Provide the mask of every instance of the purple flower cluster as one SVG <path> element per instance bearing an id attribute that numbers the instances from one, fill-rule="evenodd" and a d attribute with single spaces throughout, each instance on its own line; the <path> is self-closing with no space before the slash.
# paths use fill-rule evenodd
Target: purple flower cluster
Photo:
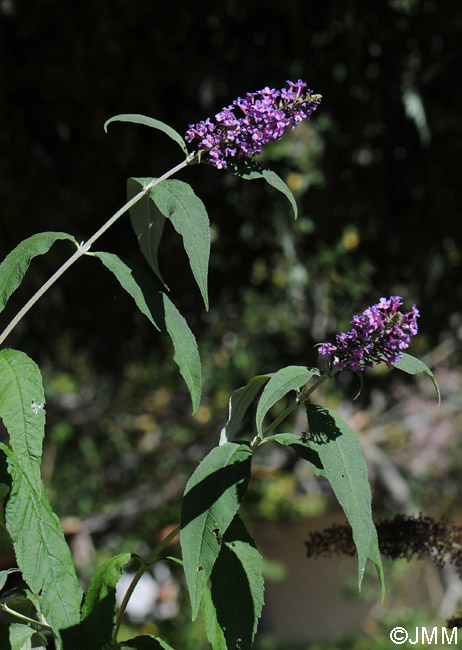
<path id="1" fill-rule="evenodd" d="M 415 335 L 418 331 L 417 322 L 419 311 L 414 305 L 411 311 L 402 314 L 397 308 L 402 305 L 402 299 L 398 296 L 392 296 L 388 299 L 382 297 L 380 302 L 366 309 L 361 316 L 355 316 L 351 322 L 353 328 L 347 333 L 342 332 L 336 336 L 336 345 L 325 343 L 318 348 L 318 352 L 323 355 L 333 355 L 332 369 L 337 370 L 349 369 L 357 372 L 362 371 L 368 366 L 384 361 L 389 368 L 402 357 L 401 351 L 409 346 L 411 335 Z"/>
<path id="2" fill-rule="evenodd" d="M 247 93 L 245 98 L 238 97 L 230 106 L 223 108 L 215 117 L 216 123 L 209 118 L 196 124 L 190 124 L 185 137 L 188 142 L 199 139 L 199 149 L 208 151 L 211 164 L 220 169 L 226 167 L 226 157 L 255 156 L 261 153 L 261 146 L 271 141 L 280 140 L 284 133 L 289 127 L 293 129 L 302 119 L 308 119 L 321 101 L 321 95 L 313 95 L 311 89 L 304 90 L 308 84 L 299 79 L 296 83 L 287 81 L 288 87 L 278 90 L 267 87 L 254 93 Z"/>

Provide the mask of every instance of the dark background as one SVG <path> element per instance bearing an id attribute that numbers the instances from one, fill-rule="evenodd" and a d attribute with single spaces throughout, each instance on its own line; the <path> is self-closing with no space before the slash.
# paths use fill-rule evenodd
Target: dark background
<path id="1" fill-rule="evenodd" d="M 313 223 L 309 236 L 295 236 L 297 258 L 324 265 L 322 277 L 336 319 L 349 309 L 361 309 L 381 296 L 398 290 L 420 306 L 425 334 L 431 346 L 449 326 L 453 312 L 460 312 L 461 225 L 459 166 L 461 150 L 461 87 L 459 82 L 462 11 L 457 0 L 440 5 L 432 0 L 383 2 L 204 2 L 194 8 L 187 3 L 160 4 L 144 0 L 85 3 L 5 0 L 1 3 L 0 60 L 0 157 L 1 253 L 2 257 L 24 237 L 43 230 L 65 230 L 84 240 L 124 201 L 125 177 L 158 175 L 180 160 L 181 153 L 164 136 L 137 126 L 113 125 L 107 136 L 101 129 L 106 118 L 121 112 L 138 112 L 164 120 L 183 134 L 189 123 L 212 115 L 238 95 L 268 85 L 281 88 L 286 79 L 303 78 L 324 100 L 311 121 L 322 152 L 316 157 L 317 183 L 298 196 L 302 211 Z M 218 230 L 211 267 L 211 305 L 221 306 L 224 283 L 234 296 L 247 281 L 255 258 L 270 259 L 281 233 L 274 226 L 275 212 L 291 218 L 283 202 L 260 185 L 229 187 L 225 174 L 201 167 L 181 176 L 194 184 Z M 111 345 L 106 318 L 93 319 L 101 305 L 118 317 L 121 309 L 107 294 L 107 281 L 89 260 L 67 275 L 23 326 L 21 336 L 46 337 L 68 327 L 79 342 L 100 348 Z M 119 223 L 100 246 L 125 255 L 131 251 L 126 223 Z M 345 256 L 333 253 L 348 226 L 356 233 L 358 245 Z M 59 253 L 37 267 L 27 292 L 45 278 Z M 283 155 L 274 165 L 284 178 L 297 166 L 297 159 Z M 175 255 L 165 255 L 166 274 L 170 280 L 179 273 Z M 197 295 L 178 297 L 188 310 L 201 310 Z M 190 294 L 195 288 L 184 277 L 174 290 Z M 129 326 L 120 320 L 117 325 L 127 337 Z"/>

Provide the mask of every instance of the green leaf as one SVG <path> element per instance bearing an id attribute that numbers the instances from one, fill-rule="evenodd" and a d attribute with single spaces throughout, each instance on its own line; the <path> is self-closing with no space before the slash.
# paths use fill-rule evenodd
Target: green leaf
<path id="1" fill-rule="evenodd" d="M 272 375 L 263 392 L 257 407 L 256 420 L 257 430 L 261 438 L 263 435 L 263 420 L 266 414 L 276 402 L 292 390 L 298 391 L 301 386 L 308 382 L 311 377 L 315 376 L 319 376 L 320 372 L 318 369 L 310 369 L 303 366 L 289 366 L 281 369 Z"/>
<path id="2" fill-rule="evenodd" d="M 376 529 L 372 519 L 371 502 L 371 492 L 366 465 L 357 435 L 335 411 L 312 404 L 308 404 L 307 409 L 308 422 L 312 438 L 308 444 L 319 454 L 323 467 L 319 474 L 327 478 L 352 528 L 353 539 L 358 553 L 359 590 L 361 586 L 367 560 L 368 558 L 375 564 L 380 580 L 383 600 L 385 592 L 383 569 L 378 545 Z"/>
<path id="3" fill-rule="evenodd" d="M 66 239 L 71 241 L 77 245 L 73 236 L 62 232 L 45 232 L 31 236 L 23 241 L 10 253 L 6 256 L 0 265 L 0 312 L 3 310 L 9 298 L 12 294 L 19 286 L 33 258 L 39 255 L 45 254 L 51 247 L 55 241 Z"/>
<path id="4" fill-rule="evenodd" d="M 236 516 L 224 535 L 223 544 L 211 575 L 211 592 L 213 603 L 216 609 L 217 621 L 224 634 L 229 649 L 250 650 L 257 628 L 263 605 L 264 584 L 262 574 L 262 558 L 240 518 Z"/>
<path id="5" fill-rule="evenodd" d="M 164 286 L 166 285 L 159 268 L 158 257 L 158 251 L 162 235 L 165 222 L 165 218 L 157 208 L 149 195 L 146 195 L 130 208 L 130 215 L 131 223 L 136 234 L 140 248 L 148 263 Z M 132 199 L 137 194 L 150 182 L 154 179 L 151 178 L 129 178 L 127 182 L 127 196 L 128 200 Z"/>
<path id="6" fill-rule="evenodd" d="M 272 170 L 263 166 L 255 160 L 245 157 L 243 157 L 227 163 L 227 170 L 236 175 L 246 180 L 263 179 L 274 188 L 284 194 L 291 204 L 295 220 L 298 215 L 298 210 L 296 202 L 292 192 L 283 180 Z"/>
<path id="7" fill-rule="evenodd" d="M 23 470 L 27 473 L 29 480 L 39 492 L 41 485 L 40 468 L 45 421 L 45 398 L 40 368 L 23 352 L 7 348 L 0 351 L 0 416 L 9 434 L 11 447 Z"/>
<path id="8" fill-rule="evenodd" d="M 207 585 L 206 585 L 204 589 L 201 604 L 201 611 L 203 620 L 204 628 L 207 638 L 212 646 L 213 650 L 228 650 L 228 648 L 223 630 L 218 621 L 216 608 L 213 602 L 211 592 Z"/>
<path id="9" fill-rule="evenodd" d="M 140 124 L 162 131 L 179 145 L 185 154 L 188 155 L 188 151 L 184 140 L 178 132 L 168 125 L 156 119 L 137 114 L 120 114 L 110 118 L 105 122 L 104 127 L 105 132 L 107 133 L 107 128 L 110 123 L 118 121 L 119 122 L 126 122 Z"/>
<path id="10" fill-rule="evenodd" d="M 123 572 L 123 568 L 133 557 L 131 553 L 124 553 L 111 558 L 100 567 L 93 577 L 86 592 L 81 614 L 82 626 L 82 646 L 89 650 L 98 650 L 111 640 L 114 625 L 116 610 L 116 585 Z"/>
<path id="11" fill-rule="evenodd" d="M 6 583 L 9 574 L 17 572 L 19 572 L 19 568 L 11 568 L 9 569 L 0 571 L 0 591 L 2 590 Z"/>
<path id="12" fill-rule="evenodd" d="M 318 469 L 324 469 L 318 453 L 310 447 L 309 443 L 303 441 L 302 437 L 299 435 L 291 433 L 278 433 L 264 438 L 260 444 L 265 444 L 268 442 L 273 441 L 284 446 L 290 446 L 299 456 L 312 464 Z"/>
<path id="13" fill-rule="evenodd" d="M 101 260 L 105 267 L 114 274 L 122 287 L 132 297 L 140 311 L 146 316 L 158 331 L 162 329 L 158 321 L 162 321 L 162 310 L 157 289 L 147 274 L 143 271 L 127 261 L 114 254 L 103 252 L 96 252 L 92 254 Z"/>
<path id="14" fill-rule="evenodd" d="M 41 592 L 41 609 L 46 619 L 56 632 L 79 624 L 82 592 L 77 579 L 70 551 L 65 539 L 57 517 L 53 512 L 46 495 L 43 484 L 37 485 L 32 481 L 12 450 L 0 442 L 0 447 L 7 457 L 8 471 L 12 479 L 12 485 L 5 509 L 5 517 L 7 528 L 12 540 L 18 565 L 25 581 L 34 594 Z"/>
<path id="15" fill-rule="evenodd" d="M 159 648 L 163 650 L 174 650 L 168 643 L 159 637 L 157 637 L 150 635 L 142 635 L 134 638 L 130 640 L 121 642 L 120 645 L 122 647 L 126 647 L 133 648 L 137 650 L 159 650 Z"/>
<path id="16" fill-rule="evenodd" d="M 194 414 L 196 412 L 200 402 L 202 386 L 201 379 L 201 365 L 196 340 L 186 321 L 170 300 L 166 294 L 161 294 L 162 296 L 166 330 L 171 338 L 174 348 L 174 354 L 173 358 L 177 364 L 190 392 Z"/>
<path id="17" fill-rule="evenodd" d="M 407 373 L 412 375 L 424 372 L 432 381 L 435 387 L 439 406 L 441 403 L 441 396 L 439 387 L 435 377 L 431 370 L 420 360 L 406 353 L 402 353 L 402 357 L 400 360 L 393 364 L 393 366 Z"/>
<path id="18" fill-rule="evenodd" d="M 27 625 L 16 623 L 11 623 L 8 625 L 0 625 L 0 647 L 4 650 L 33 650 L 45 647 L 43 637 L 39 636 L 35 630 Z"/>
<path id="19" fill-rule="evenodd" d="M 259 375 L 252 378 L 245 386 L 238 389 L 233 392 L 229 400 L 229 408 L 228 421 L 221 431 L 220 444 L 227 441 L 235 436 L 239 429 L 242 421 L 250 405 L 261 388 L 268 380 L 271 375 Z"/>
<path id="20" fill-rule="evenodd" d="M 181 374 L 187 385 L 191 396 L 193 413 L 197 410 L 200 402 L 202 385 L 201 380 L 201 367 L 199 354 L 195 338 L 185 320 L 165 293 L 159 292 L 148 274 L 135 265 L 112 254 L 99 252 L 94 254 L 116 277 L 122 286 L 132 297 L 140 310 L 158 330 L 162 330 L 168 333 L 174 346 L 174 359 L 178 366 Z"/>
<path id="21" fill-rule="evenodd" d="M 166 218 L 170 219 L 176 231 L 182 236 L 184 247 L 189 259 L 191 269 L 202 295 L 207 310 L 208 308 L 207 281 L 210 250 L 210 226 L 208 216 L 204 204 L 194 192 L 190 185 L 178 180 L 165 180 L 150 190 L 150 196 L 159 210 Z"/>
<path id="22" fill-rule="evenodd" d="M 196 618 L 201 601 L 203 592 L 221 548 L 224 534 L 236 513 L 245 494 L 250 476 L 251 451 L 248 445 L 228 442 L 213 449 L 199 465 L 189 480 L 185 490 L 182 507 L 180 536 L 185 574 L 191 601 L 193 621 Z"/>

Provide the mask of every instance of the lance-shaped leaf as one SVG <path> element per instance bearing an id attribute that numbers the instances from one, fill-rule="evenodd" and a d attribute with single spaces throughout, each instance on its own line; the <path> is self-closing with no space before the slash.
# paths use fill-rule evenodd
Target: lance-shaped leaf
<path id="1" fill-rule="evenodd" d="M 310 369 L 303 366 L 289 366 L 281 369 L 272 375 L 263 392 L 258 404 L 256 416 L 257 431 L 261 437 L 263 434 L 263 420 L 266 414 L 276 402 L 292 390 L 296 391 L 309 380 L 312 376 L 319 376 L 320 373 L 318 369 Z"/>
<path id="2" fill-rule="evenodd" d="M 216 608 L 213 602 L 211 592 L 207 584 L 204 589 L 201 604 L 201 610 L 204 627 L 207 637 L 213 649 L 214 650 L 229 650 L 226 641 L 223 629 L 218 621 Z"/>
<path id="3" fill-rule="evenodd" d="M 318 453 L 310 447 L 309 443 L 302 436 L 291 433 L 278 433 L 265 437 L 260 444 L 265 444 L 268 442 L 273 441 L 284 446 L 290 446 L 299 456 L 312 464 L 318 469 L 324 469 Z"/>
<path id="4" fill-rule="evenodd" d="M 258 392 L 265 383 L 270 379 L 271 375 L 259 375 L 252 378 L 245 386 L 238 389 L 233 392 L 229 400 L 229 408 L 228 421 L 221 431 L 220 440 L 220 445 L 233 438 L 239 430 L 243 419 L 250 405 L 253 401 Z"/>
<path id="5" fill-rule="evenodd" d="M 140 199 L 130 210 L 130 218 L 132 226 L 135 232 L 142 252 L 148 263 L 162 283 L 166 285 L 159 268 L 158 257 L 158 251 L 162 235 L 165 222 L 165 218 L 157 208 L 148 194 Z M 135 196 L 148 184 L 154 179 L 150 178 L 129 178 L 127 182 L 127 197 L 129 201 Z"/>
<path id="6" fill-rule="evenodd" d="M 227 170 L 236 175 L 246 180 L 264 179 L 270 185 L 283 194 L 288 200 L 291 205 L 295 220 L 298 215 L 298 208 L 293 194 L 284 181 L 272 170 L 263 166 L 255 160 L 245 157 L 227 161 Z"/>
<path id="7" fill-rule="evenodd" d="M 8 471 L 12 479 L 12 485 L 5 508 L 5 519 L 7 528 L 12 540 L 18 565 L 26 582 L 33 594 L 41 594 L 41 609 L 46 619 L 56 632 L 61 631 L 64 637 L 66 630 L 79 623 L 82 592 L 78 582 L 70 551 L 56 515 L 52 511 L 43 486 L 38 487 L 29 478 L 28 473 L 11 449 L 0 443 L 0 447 L 7 457 Z"/>
<path id="8" fill-rule="evenodd" d="M 193 414 L 197 410 L 201 395 L 201 367 L 199 354 L 195 338 L 185 320 L 165 293 L 158 291 L 150 276 L 137 266 L 110 253 L 99 252 L 94 254 L 115 276 L 121 285 L 132 297 L 140 310 L 158 330 L 162 330 L 168 333 L 174 346 L 174 359 L 188 387 L 191 397 L 193 408 Z"/>
<path id="9" fill-rule="evenodd" d="M 104 127 L 105 132 L 107 132 L 107 128 L 110 123 L 118 121 L 119 122 L 126 122 L 144 125 L 163 132 L 179 145 L 184 153 L 188 156 L 188 151 L 184 140 L 178 132 L 168 125 L 156 119 L 138 114 L 120 114 L 110 118 L 105 122 Z"/>
<path id="10" fill-rule="evenodd" d="M 191 269 L 202 295 L 207 310 L 208 302 L 207 284 L 210 249 L 210 226 L 208 216 L 204 205 L 200 198 L 196 195 L 190 185 L 182 181 L 169 179 L 162 182 L 150 190 L 150 197 L 163 215 L 172 222 L 173 227 L 182 236 L 184 248 L 189 259 Z"/>
<path id="11" fill-rule="evenodd" d="M 12 294 L 19 286 L 33 258 L 39 255 L 45 254 L 57 240 L 69 240 L 77 245 L 73 236 L 62 232 L 46 232 L 36 234 L 24 240 L 10 253 L 6 256 L 0 265 L 0 312 L 3 310 L 9 298 Z"/>
<path id="12" fill-rule="evenodd" d="M 378 544 L 376 528 L 372 519 L 371 502 L 371 492 L 366 465 L 357 435 L 335 411 L 309 403 L 307 410 L 311 439 L 308 444 L 319 454 L 323 467 L 318 473 L 328 479 L 337 498 L 352 528 L 352 533 L 358 556 L 359 589 L 361 585 L 368 558 L 374 563 L 380 580 L 383 599 L 385 591 L 383 569 Z"/>
<path id="13" fill-rule="evenodd" d="M 9 434 L 11 446 L 19 463 L 28 476 L 29 481 L 34 485 L 39 494 L 41 489 L 40 468 L 45 421 L 45 398 L 40 368 L 23 352 L 11 349 L 2 349 L 0 353 L 0 416 Z"/>
<path id="14" fill-rule="evenodd" d="M 174 650 L 168 643 L 159 637 L 157 637 L 150 635 L 141 635 L 129 640 L 121 642 L 118 646 L 122 647 L 132 648 L 136 650 Z"/>
<path id="15" fill-rule="evenodd" d="M 414 357 L 406 353 L 402 353 L 401 359 L 394 363 L 393 366 L 409 374 L 417 374 L 423 371 L 432 381 L 436 390 L 438 401 L 438 406 L 441 402 L 441 396 L 438 384 L 432 372 L 425 363 Z"/>
<path id="16" fill-rule="evenodd" d="M 89 650 L 98 650 L 110 642 L 114 625 L 116 609 L 116 585 L 123 572 L 123 567 L 134 557 L 129 553 L 124 553 L 111 558 L 101 566 L 91 580 L 83 603 L 81 616 L 82 624 L 82 646 Z"/>
<path id="17" fill-rule="evenodd" d="M 236 516 L 223 537 L 223 544 L 211 575 L 211 594 L 218 624 L 222 631 L 229 649 L 250 650 L 257 628 L 263 605 L 264 584 L 262 574 L 262 558 L 240 518 Z"/>
<path id="18" fill-rule="evenodd" d="M 239 507 L 245 494 L 250 476 L 251 450 L 247 445 L 228 442 L 213 449 L 199 465 L 189 480 L 185 490 L 182 507 L 180 536 L 185 574 L 192 606 L 192 617 L 196 618 L 201 601 L 203 592 L 221 548 L 224 535 Z"/>

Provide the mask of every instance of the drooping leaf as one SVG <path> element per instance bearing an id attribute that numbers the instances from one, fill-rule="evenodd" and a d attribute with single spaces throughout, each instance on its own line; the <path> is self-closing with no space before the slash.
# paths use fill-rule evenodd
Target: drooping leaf
<path id="1" fill-rule="evenodd" d="M 0 416 L 9 434 L 10 445 L 21 467 L 28 474 L 28 479 L 40 494 L 41 485 L 40 468 L 45 421 L 45 398 L 40 368 L 24 352 L 6 348 L 0 351 Z"/>
<path id="2" fill-rule="evenodd" d="M 409 374 L 417 374 L 423 371 L 432 381 L 436 390 L 439 406 L 441 402 L 441 396 L 438 384 L 432 372 L 425 363 L 414 357 L 406 353 L 402 353 L 402 358 L 392 365 L 397 368 Z"/>
<path id="3" fill-rule="evenodd" d="M 173 359 L 177 364 L 190 392 L 192 402 L 193 414 L 197 411 L 200 402 L 202 389 L 201 372 L 201 364 L 196 340 L 186 321 L 170 300 L 166 294 L 162 293 L 163 306 L 166 330 L 171 338 L 174 348 L 174 354 Z"/>
<path id="4" fill-rule="evenodd" d="M 358 554 L 358 581 L 360 590 L 367 560 L 370 559 L 375 565 L 380 580 L 383 599 L 385 591 L 383 569 L 378 544 L 376 528 L 372 519 L 371 502 L 371 492 L 366 465 L 357 435 L 335 411 L 309 403 L 307 410 L 311 439 L 308 444 L 319 454 L 323 467 L 318 473 L 328 479 L 337 498 L 351 526 L 353 538 Z"/>
<path id="5" fill-rule="evenodd" d="M 114 274 L 120 284 L 127 292 L 132 297 L 140 311 L 146 316 L 159 332 L 161 329 L 162 311 L 158 291 L 146 273 L 129 262 L 112 253 L 102 252 L 96 252 L 92 254 L 101 260 L 105 267 Z"/>
<path id="6" fill-rule="evenodd" d="M 204 588 L 201 604 L 201 610 L 205 633 L 213 649 L 214 650 L 228 650 L 228 648 L 223 630 L 218 621 L 216 608 L 213 602 L 211 592 L 207 585 Z"/>
<path id="7" fill-rule="evenodd" d="M 200 401 L 202 385 L 201 380 L 201 367 L 199 354 L 195 338 L 185 320 L 165 293 L 159 292 L 148 274 L 135 265 L 112 254 L 99 252 L 94 253 L 115 276 L 123 287 L 132 297 L 140 310 L 157 329 L 168 333 L 174 346 L 174 359 L 188 387 L 191 397 L 193 409 L 193 414 L 197 410 Z"/>
<path id="8" fill-rule="evenodd" d="M 188 482 L 185 490 L 182 507 L 180 536 L 185 574 L 192 606 L 192 617 L 196 618 L 201 601 L 203 592 L 221 548 L 224 534 L 236 513 L 245 494 L 250 475 L 251 451 L 248 445 L 228 442 L 213 449 L 199 465 Z"/>
<path id="9" fill-rule="evenodd" d="M 317 368 L 312 369 L 301 366 L 289 366 L 281 369 L 272 375 L 263 392 L 258 404 L 256 416 L 256 424 L 259 435 L 263 436 L 263 420 L 266 414 L 276 402 L 292 390 L 296 391 L 312 377 L 321 374 Z"/>
<path id="10" fill-rule="evenodd" d="M 130 640 L 121 642 L 119 647 L 126 647 L 133 648 L 136 650 L 174 650 L 168 643 L 159 637 L 156 637 L 152 635 L 142 635 L 134 638 Z"/>
<path id="11" fill-rule="evenodd" d="M 98 650 L 111 641 L 116 612 L 116 585 L 123 572 L 123 568 L 133 557 L 131 553 L 124 553 L 111 558 L 100 567 L 93 577 L 86 593 L 82 608 L 81 618 L 82 622 L 82 646 L 89 650 Z"/>
<path id="12" fill-rule="evenodd" d="M 105 122 L 104 127 L 105 132 L 107 133 L 107 128 L 110 123 L 118 121 L 119 122 L 126 122 L 140 124 L 162 131 L 179 145 L 184 153 L 188 156 L 188 151 L 184 140 L 178 132 L 168 125 L 156 119 L 138 114 L 120 114 L 110 118 Z"/>
<path id="13" fill-rule="evenodd" d="M 158 257 L 158 250 L 162 235 L 165 222 L 165 217 L 157 208 L 148 194 L 130 208 L 130 217 L 131 223 L 136 235 L 142 252 L 148 263 L 162 283 L 166 285 L 159 268 Z M 129 200 L 136 196 L 153 178 L 129 178 L 127 182 L 127 197 Z"/>
<path id="14" fill-rule="evenodd" d="M 3 310 L 9 298 L 12 294 L 19 286 L 33 258 L 39 255 L 46 254 L 56 240 L 69 240 L 77 245 L 73 236 L 62 232 L 46 232 L 36 234 L 24 240 L 10 253 L 3 260 L 0 265 L 0 312 Z"/>
<path id="15" fill-rule="evenodd" d="M 264 179 L 269 184 L 284 195 L 288 200 L 291 205 L 295 220 L 298 215 L 298 210 L 296 202 L 292 192 L 283 180 L 272 170 L 263 166 L 254 159 L 243 157 L 227 162 L 227 170 L 236 175 L 246 180 Z"/>
<path id="16" fill-rule="evenodd" d="M 239 430 L 243 418 L 258 392 L 261 388 L 269 379 L 272 375 L 259 375 L 252 378 L 245 386 L 238 389 L 233 392 L 229 400 L 229 406 L 228 421 L 221 431 L 220 444 L 222 444 L 233 438 Z"/>
<path id="17" fill-rule="evenodd" d="M 213 604 L 216 610 L 217 621 L 224 634 L 228 650 L 250 650 L 257 628 L 263 605 L 264 584 L 262 574 L 262 558 L 240 518 L 236 516 L 224 535 L 223 544 L 211 575 L 211 592 Z"/>
<path id="18" fill-rule="evenodd" d="M 163 215 L 172 222 L 173 227 L 182 237 L 185 250 L 188 257 L 193 275 L 200 290 L 207 310 L 208 308 L 208 299 L 207 284 L 210 249 L 210 226 L 208 216 L 204 204 L 194 192 L 190 185 L 182 181 L 168 179 L 153 187 L 150 193 L 150 197 Z"/>
<path id="19" fill-rule="evenodd" d="M 273 441 L 284 446 L 290 446 L 299 456 L 312 464 L 318 469 L 323 469 L 323 467 L 318 453 L 299 435 L 291 433 L 278 433 L 265 437 L 260 444 L 265 444 L 268 442 Z"/>
<path id="20" fill-rule="evenodd" d="M 82 592 L 78 582 L 70 551 L 65 539 L 57 517 L 52 510 L 42 484 L 38 486 L 29 479 L 28 471 L 24 469 L 12 450 L 0 442 L 0 447 L 7 457 L 8 471 L 12 479 L 12 485 L 5 508 L 5 519 L 7 528 L 12 540 L 18 565 L 26 582 L 33 594 L 41 594 L 41 609 L 46 619 L 56 632 L 71 628 L 79 623 Z M 66 647 L 73 647 L 71 643 Z"/>
<path id="21" fill-rule="evenodd" d="M 17 572 L 19 572 L 19 568 L 11 568 L 9 569 L 0 571 L 0 591 L 2 590 L 6 583 L 9 574 Z"/>

